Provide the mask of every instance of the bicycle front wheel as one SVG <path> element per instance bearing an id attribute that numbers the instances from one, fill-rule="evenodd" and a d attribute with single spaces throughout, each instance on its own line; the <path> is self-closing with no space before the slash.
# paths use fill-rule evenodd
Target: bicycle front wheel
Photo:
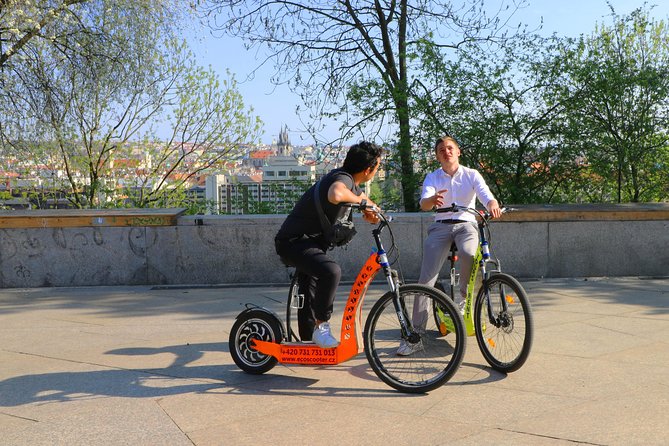
<path id="1" fill-rule="evenodd" d="M 516 371 L 526 362 L 531 350 L 533 339 L 533 319 L 529 300 L 521 284 L 510 275 L 502 273 L 493 273 L 487 281 L 487 293 L 485 285 L 480 289 L 475 302 L 474 321 L 475 321 L 477 342 L 484 357 L 493 369 L 505 373 Z"/>
<path id="2" fill-rule="evenodd" d="M 396 296 L 394 292 L 385 293 L 371 309 L 365 324 L 364 335 L 365 352 L 370 365 L 376 374 L 383 382 L 400 391 L 408 393 L 422 393 L 430 391 L 440 386 L 451 378 L 461 364 L 466 349 L 466 334 L 461 314 L 456 307 L 446 295 L 434 288 L 416 284 L 399 286 L 399 304 L 404 318 L 412 323 L 413 331 L 409 337 L 403 336 L 400 322 L 394 303 Z M 442 310 L 443 316 L 452 329 L 447 336 L 442 335 L 439 325 L 433 315 L 433 308 L 438 307 Z M 415 341 L 410 344 L 411 348 L 407 349 L 408 341 Z"/>

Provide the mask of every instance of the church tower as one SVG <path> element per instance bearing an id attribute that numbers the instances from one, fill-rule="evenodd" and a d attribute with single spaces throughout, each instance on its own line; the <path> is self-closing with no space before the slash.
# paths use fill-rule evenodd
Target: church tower
<path id="1" fill-rule="evenodd" d="M 292 156 L 292 147 L 290 141 L 289 141 L 287 125 L 285 125 L 283 129 L 279 133 L 279 139 L 277 145 L 277 156 Z"/>

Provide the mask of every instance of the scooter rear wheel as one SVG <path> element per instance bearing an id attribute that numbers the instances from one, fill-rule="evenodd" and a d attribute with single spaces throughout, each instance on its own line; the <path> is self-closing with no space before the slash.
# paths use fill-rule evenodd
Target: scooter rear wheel
<path id="1" fill-rule="evenodd" d="M 252 374 L 261 374 L 270 370 L 276 365 L 277 361 L 275 357 L 261 353 L 253 347 L 252 341 L 257 340 L 280 343 L 283 336 L 280 322 L 270 313 L 260 310 L 249 310 L 241 313 L 237 318 L 231 330 L 229 338 L 229 345 L 230 353 L 236 365 L 245 372 Z"/>

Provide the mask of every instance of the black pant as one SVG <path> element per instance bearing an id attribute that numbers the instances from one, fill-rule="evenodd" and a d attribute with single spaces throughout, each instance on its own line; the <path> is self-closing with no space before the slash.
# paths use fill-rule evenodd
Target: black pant
<path id="1" fill-rule="evenodd" d="M 341 267 L 328 255 L 326 249 L 317 240 L 304 237 L 293 241 L 276 240 L 276 251 L 285 263 L 296 268 L 300 285 L 299 293 L 304 295 L 304 307 L 298 311 L 298 322 L 300 338 L 303 342 L 311 339 L 316 320 L 327 321 L 331 318 L 336 291 L 341 277 Z"/>

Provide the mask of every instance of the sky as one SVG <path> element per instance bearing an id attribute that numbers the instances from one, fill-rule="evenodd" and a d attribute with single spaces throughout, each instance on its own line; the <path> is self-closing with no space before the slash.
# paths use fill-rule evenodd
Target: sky
<path id="1" fill-rule="evenodd" d="M 286 125 L 291 143 L 296 146 L 313 144 L 313 139 L 303 131 L 304 127 L 295 111 L 296 106 L 300 104 L 299 96 L 289 90 L 287 86 L 275 86 L 269 80 L 275 69 L 271 64 L 257 69 L 261 58 L 252 51 L 245 51 L 242 40 L 229 37 L 213 36 L 206 32 L 202 32 L 198 41 L 192 40 L 190 44 L 201 65 L 212 67 L 222 79 L 228 77 L 227 70 L 233 73 L 238 83 L 238 88 L 247 106 L 253 107 L 255 113 L 264 123 L 264 131 L 260 141 L 269 144 L 278 139 L 278 134 Z M 514 21 L 527 24 L 530 28 L 539 26 L 543 19 L 543 27 L 540 33 L 547 36 L 554 34 L 565 37 L 577 37 L 582 34 L 591 34 L 597 23 L 607 25 L 611 24 L 609 3 L 619 16 L 625 15 L 644 4 L 644 0 L 529 0 L 529 6 L 517 12 Z M 665 0 L 648 0 L 648 5 L 657 5 L 652 9 L 654 18 L 667 20 L 669 16 L 669 2 Z M 339 134 L 337 124 L 333 122 L 321 133 L 324 138 L 335 139 Z M 494 5 L 499 4 L 501 0 L 487 0 L 487 4 Z M 247 79 L 256 70 L 252 79 Z"/>

